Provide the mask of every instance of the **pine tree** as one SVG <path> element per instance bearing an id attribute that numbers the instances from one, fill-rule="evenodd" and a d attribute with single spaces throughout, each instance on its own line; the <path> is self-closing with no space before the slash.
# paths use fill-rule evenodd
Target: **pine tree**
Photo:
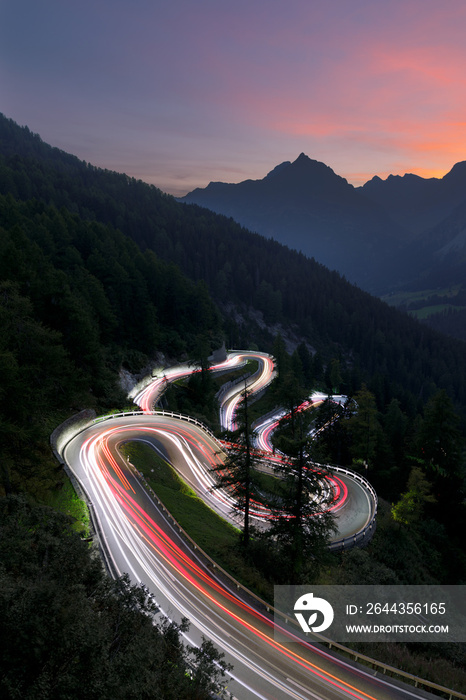
<path id="1" fill-rule="evenodd" d="M 420 467 L 413 467 L 408 480 L 407 491 L 402 494 L 400 500 L 392 506 L 391 511 L 393 517 L 395 521 L 408 525 L 413 525 L 417 523 L 421 520 L 423 513 L 425 504 L 430 503 L 435 503 L 436 499 L 431 493 L 431 486 Z"/>
<path id="2" fill-rule="evenodd" d="M 383 438 L 383 432 L 379 421 L 377 408 L 374 395 L 363 385 L 360 391 L 355 394 L 354 399 L 356 409 L 346 423 L 351 439 L 351 452 L 353 459 L 353 466 L 363 465 L 366 470 L 374 464 L 378 449 Z"/>
<path id="3" fill-rule="evenodd" d="M 439 476 L 455 476 L 461 472 L 462 458 L 462 450 L 465 442 L 459 429 L 459 418 L 455 412 L 451 399 L 443 389 L 434 395 L 426 404 L 424 415 L 417 441 L 419 452 L 428 474 Z"/>
<path id="4" fill-rule="evenodd" d="M 276 439 L 276 446 L 287 456 L 282 465 L 277 469 L 282 483 L 281 495 L 272 506 L 274 517 L 266 536 L 277 543 L 281 550 L 283 560 L 289 573 L 288 582 L 294 584 L 302 583 L 312 570 L 316 571 L 323 557 L 326 553 L 329 536 L 335 528 L 333 515 L 328 510 L 332 497 L 324 480 L 325 474 L 322 468 L 317 469 L 311 462 L 312 440 L 310 432 L 315 412 L 311 410 L 303 411 L 296 408 L 282 421 L 284 425 Z"/>
<path id="5" fill-rule="evenodd" d="M 234 499 L 234 510 L 243 516 L 242 544 L 247 548 L 249 544 L 251 531 L 250 522 L 250 510 L 254 487 L 257 482 L 255 468 L 259 460 L 254 450 L 254 432 L 250 426 L 249 409 L 249 402 L 250 392 L 245 388 L 242 394 L 242 400 L 236 412 L 236 428 L 229 436 L 230 445 L 226 459 L 213 469 L 217 476 L 218 480 L 215 488 L 225 488 Z"/>

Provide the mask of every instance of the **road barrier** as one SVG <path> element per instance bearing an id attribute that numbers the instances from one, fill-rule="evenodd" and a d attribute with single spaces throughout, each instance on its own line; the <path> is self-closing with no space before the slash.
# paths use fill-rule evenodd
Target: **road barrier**
<path id="1" fill-rule="evenodd" d="M 144 476 L 129 463 L 163 514 L 167 522 L 170 526 L 192 550 L 195 557 L 204 563 L 210 572 L 214 571 L 216 576 L 224 586 L 226 581 L 235 591 L 238 596 L 240 591 L 245 597 L 253 600 L 258 611 L 262 613 L 266 612 L 273 616 L 278 615 L 286 625 L 290 625 L 301 632 L 300 628 L 295 619 L 289 616 L 265 601 L 238 581 L 219 565 L 202 549 L 196 543 L 185 531 L 169 511 L 147 482 Z M 361 662 L 365 665 L 385 675 L 405 681 L 409 681 L 414 687 L 436 692 L 448 697 L 448 700 L 458 699 L 466 700 L 466 695 L 437 684 L 373 659 L 350 648 L 317 634 L 310 634 L 313 640 L 348 656 L 357 662 Z M 335 468 L 352 475 L 351 471 L 341 467 Z M 368 483 L 362 476 L 358 475 L 361 481 Z"/>
<path id="2" fill-rule="evenodd" d="M 196 425 L 209 435 L 211 439 L 221 446 L 219 441 L 211 430 L 205 424 L 194 417 L 162 409 L 157 409 L 150 411 L 134 410 L 124 411 L 99 417 L 93 420 L 92 423 L 96 424 L 103 421 L 130 416 L 165 416 L 191 423 Z"/>
<path id="3" fill-rule="evenodd" d="M 378 498 L 375 490 L 367 479 L 358 473 L 343 467 L 332 465 L 322 465 L 317 463 L 313 463 L 315 466 L 335 472 L 344 474 L 361 483 L 371 496 L 371 514 L 369 522 L 365 527 L 352 535 L 341 539 L 332 541 L 328 548 L 333 551 L 339 551 L 353 547 L 357 544 L 367 543 L 371 538 L 375 531 L 376 525 L 376 519 L 378 504 Z"/>

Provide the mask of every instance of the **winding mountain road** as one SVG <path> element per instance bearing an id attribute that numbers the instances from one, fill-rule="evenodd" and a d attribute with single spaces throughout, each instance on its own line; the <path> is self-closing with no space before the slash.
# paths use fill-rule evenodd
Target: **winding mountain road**
<path id="1" fill-rule="evenodd" d="M 234 667 L 228 689 L 239 700 L 259 699 L 264 700 L 336 700 L 340 698 L 355 698 L 360 700 L 428 697 L 426 693 L 399 685 L 384 677 L 375 677 L 374 672 L 337 657 L 327 650 L 294 639 L 292 631 L 285 626 L 285 633 L 294 642 L 290 646 L 275 640 L 272 616 L 237 591 L 233 584 L 220 579 L 216 573 L 181 536 L 169 515 L 151 498 L 139 474 L 127 463 L 118 450 L 120 444 L 129 440 L 144 440 L 165 454 L 190 484 L 202 493 L 212 507 L 226 515 L 230 510 L 227 494 L 218 498 L 210 493 L 207 479 L 209 466 L 218 458 L 219 444 L 197 423 L 149 411 L 159 390 L 179 372 L 193 368 L 175 368 L 164 378 L 156 378 L 137 398 L 144 411 L 95 421 L 71 439 L 63 450 L 63 458 L 82 486 L 93 509 L 98 527 L 98 532 L 108 567 L 114 576 L 128 572 L 133 581 L 144 583 L 154 595 L 163 613 L 179 623 L 184 616 L 192 623 L 187 637 L 192 644 L 200 644 L 203 636 L 212 640 Z M 259 366 L 268 369 L 255 374 L 251 380 L 259 391 L 270 379 L 270 363 L 259 356 Z M 237 354 L 227 359 L 233 368 L 244 362 L 244 354 Z M 351 498 L 346 494 L 344 506 L 351 512 Z M 225 410 L 229 421 L 234 419 L 234 408 Z M 234 394 L 227 398 L 234 405 Z"/>

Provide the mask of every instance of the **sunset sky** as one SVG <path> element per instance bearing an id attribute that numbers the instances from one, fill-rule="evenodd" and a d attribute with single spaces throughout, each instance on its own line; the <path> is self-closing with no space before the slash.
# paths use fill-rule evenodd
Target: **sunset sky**
<path id="1" fill-rule="evenodd" d="M 214 180 L 230 182 L 261 178 L 279 162 L 296 159 L 301 152 L 323 162 L 356 186 L 376 175 L 415 173 L 424 177 L 443 176 L 457 161 L 466 160 L 466 4 L 465 0 L 307 0 L 5 0 L 0 0 L 0 112 L 37 133 L 46 141 L 96 165 L 136 176 L 176 196 Z"/>

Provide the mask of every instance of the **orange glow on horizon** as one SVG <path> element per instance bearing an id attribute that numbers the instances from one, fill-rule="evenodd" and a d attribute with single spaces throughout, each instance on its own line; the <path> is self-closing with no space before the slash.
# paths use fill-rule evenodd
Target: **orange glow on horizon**
<path id="1" fill-rule="evenodd" d="M 432 178 L 441 179 L 450 171 L 454 164 L 452 162 L 452 166 L 446 169 L 414 167 L 401 168 L 396 171 L 380 171 L 376 173 L 353 172 L 347 173 L 344 176 L 348 181 L 356 187 L 361 186 L 372 179 L 374 176 L 378 176 L 382 180 L 386 180 L 390 175 L 402 177 L 406 174 L 411 174 L 416 175 L 424 179 L 428 179 Z"/>

